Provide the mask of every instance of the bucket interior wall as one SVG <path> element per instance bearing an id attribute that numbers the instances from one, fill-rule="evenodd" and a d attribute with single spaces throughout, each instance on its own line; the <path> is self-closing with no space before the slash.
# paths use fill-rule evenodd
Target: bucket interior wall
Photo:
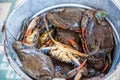
<path id="1" fill-rule="evenodd" d="M 108 14 L 107 16 L 109 21 L 113 23 L 110 24 L 115 27 L 112 27 L 114 32 L 115 42 L 116 45 L 115 46 L 113 62 L 112 66 L 110 70 L 111 71 L 116 65 L 119 61 L 119 54 L 118 54 L 120 51 L 119 49 L 120 45 L 120 38 L 119 40 L 120 34 L 120 18 L 119 14 L 120 16 L 120 11 L 118 7 L 116 7 L 114 3 L 110 0 L 78 0 L 80 1 L 76 0 L 62 0 L 58 1 L 54 0 L 25 0 L 24 2 L 15 9 L 14 10 L 8 18 L 6 23 L 7 33 L 7 38 L 9 43 L 10 41 L 10 44 L 13 44 L 16 38 L 17 41 L 17 36 L 20 34 L 23 20 L 26 18 L 30 18 L 34 15 L 39 12 L 41 13 L 47 10 L 49 10 L 53 8 L 55 8 L 59 6 L 59 7 L 62 6 L 60 7 L 67 6 L 77 6 L 77 7 L 81 5 L 83 5 L 91 7 L 97 9 L 101 9 L 106 10 Z M 8 51 L 8 55 L 10 58 L 12 67 L 14 68 L 17 73 L 26 79 L 30 79 L 20 68 L 13 59 L 14 55 L 16 55 L 14 51 L 12 49 L 12 53 L 10 50 Z M 10 46 L 8 49 L 11 49 Z"/>

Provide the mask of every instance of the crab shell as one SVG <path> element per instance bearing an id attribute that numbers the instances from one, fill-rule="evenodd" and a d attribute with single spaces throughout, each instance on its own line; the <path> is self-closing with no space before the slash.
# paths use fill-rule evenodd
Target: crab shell
<path id="1" fill-rule="evenodd" d="M 71 30 L 76 31 L 80 30 L 79 22 L 80 22 L 82 15 L 83 10 L 81 9 L 69 8 L 65 8 L 63 11 L 59 12 L 50 12 L 47 14 L 47 18 L 52 25 L 58 27 L 65 29 L 67 29 Z"/>
<path id="2" fill-rule="evenodd" d="M 85 36 L 84 38 L 86 42 L 87 47 L 90 52 L 89 53 L 93 51 L 94 51 L 98 46 L 100 50 L 105 50 L 106 54 L 108 52 L 111 52 L 113 48 L 114 44 L 113 39 L 114 39 L 113 37 L 113 33 L 111 27 L 106 21 L 107 20 L 103 20 L 100 25 L 100 23 L 98 23 L 98 20 L 95 16 L 96 13 L 94 13 L 98 11 L 88 10 L 86 10 L 84 14 L 84 15 L 88 15 L 87 16 L 83 16 L 82 18 L 81 25 L 82 23 L 81 27 L 84 27 L 85 31 Z M 107 23 L 103 25 L 102 23 Z M 89 18 L 86 18 L 87 17 Z M 84 20 L 85 19 L 87 20 Z"/>
<path id="3" fill-rule="evenodd" d="M 51 60 L 48 56 L 37 50 L 33 47 L 27 46 L 23 43 L 16 41 L 18 42 L 15 42 L 14 46 L 13 44 L 13 49 L 15 50 L 19 57 L 21 61 L 22 65 L 22 67 L 21 67 L 23 70 L 24 71 L 29 75 L 34 78 L 37 79 L 39 79 L 44 76 L 50 76 L 48 77 L 52 78 L 54 73 L 54 69 L 53 64 Z"/>

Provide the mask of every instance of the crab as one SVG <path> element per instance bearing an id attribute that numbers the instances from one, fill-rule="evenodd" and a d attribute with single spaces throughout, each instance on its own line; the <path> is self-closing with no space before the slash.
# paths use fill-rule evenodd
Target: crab
<path id="1" fill-rule="evenodd" d="M 65 8 L 60 12 L 50 12 L 47 14 L 47 18 L 50 23 L 55 26 L 60 28 L 72 30 L 77 32 L 78 31 L 80 30 L 79 22 L 80 22 L 82 15 L 82 11 L 83 13 L 84 9 L 81 9 L 77 8 L 79 9 L 73 8 Z"/>
<path id="2" fill-rule="evenodd" d="M 23 43 L 18 41 L 13 44 L 13 48 L 18 55 L 20 60 L 22 64 L 22 67 L 21 68 L 29 75 L 34 78 L 38 80 L 42 80 L 47 79 L 49 80 L 52 79 L 54 73 L 54 69 L 51 59 L 46 55 L 39 51 L 39 52 L 37 51 L 33 52 L 35 51 L 30 51 L 36 48 L 29 46 L 27 46 Z"/>
<path id="3" fill-rule="evenodd" d="M 98 52 L 98 54 L 101 53 L 99 54 L 103 53 L 103 54 L 108 56 L 109 62 L 109 67 L 111 63 L 111 59 L 110 55 L 112 54 L 110 54 L 113 49 L 114 44 L 113 40 L 113 36 L 111 27 L 110 26 L 105 20 L 106 12 L 102 10 L 86 10 L 84 14 L 83 15 L 81 23 L 82 33 L 82 38 L 84 39 L 83 42 L 86 52 L 87 53 L 91 55 L 97 54 Z M 102 65 L 106 65 L 105 63 Z M 103 58 L 105 58 L 104 56 Z"/>
<path id="4" fill-rule="evenodd" d="M 54 42 L 53 46 L 45 47 L 40 48 L 40 49 L 42 52 L 46 52 L 49 51 L 49 55 L 50 54 L 55 58 L 61 61 L 69 63 L 73 63 L 74 65 L 79 66 L 80 65 L 79 61 L 80 60 L 75 57 L 76 56 L 82 57 L 86 57 L 89 56 L 85 54 L 73 49 L 72 47 L 65 44 L 61 43 L 57 41 L 54 41 Z"/>
<path id="5" fill-rule="evenodd" d="M 38 30 L 33 31 L 36 27 L 37 25 L 40 21 L 40 17 L 36 17 L 33 19 L 32 20 L 28 26 L 28 27 L 25 33 L 23 40 L 24 43 L 28 43 L 32 42 L 27 39 L 28 35 L 30 39 L 32 35 L 32 39 L 33 39 L 33 35 L 35 35 L 37 31 Z"/>
<path id="6" fill-rule="evenodd" d="M 110 66 L 112 62 L 111 59 L 111 50 L 112 52 L 114 46 L 112 30 L 110 26 L 107 22 L 105 18 L 106 14 L 106 12 L 102 10 L 94 10 L 90 9 L 88 10 L 76 8 L 63 8 L 58 11 L 56 9 L 49 12 L 41 18 L 40 16 L 38 17 L 33 18 L 27 28 L 26 32 L 21 31 L 24 32 L 24 37 L 20 38 L 21 39 L 19 40 L 23 42 L 17 42 L 12 46 L 17 53 L 22 63 L 22 64 L 21 68 L 29 75 L 38 80 L 42 80 L 46 79 L 50 80 L 54 80 L 58 79 L 63 80 L 69 79 L 74 77 L 74 80 L 78 80 L 81 79 L 82 75 L 89 77 L 97 76 L 96 75 L 98 71 L 100 76 L 100 72 L 104 73 Z M 64 71 L 63 70 L 67 68 L 67 69 L 68 70 Z M 67 67 L 63 69 L 62 70 L 63 67 Z M 59 66 L 58 64 L 57 64 L 55 63 L 59 63 Z M 62 64 L 61 66 L 60 63 Z"/>

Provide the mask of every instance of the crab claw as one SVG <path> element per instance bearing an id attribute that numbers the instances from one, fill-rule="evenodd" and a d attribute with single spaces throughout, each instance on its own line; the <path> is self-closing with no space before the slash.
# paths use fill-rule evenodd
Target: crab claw
<path id="1" fill-rule="evenodd" d="M 48 45 L 52 45 L 53 44 L 52 40 L 49 40 L 44 44 Z"/>
<path id="2" fill-rule="evenodd" d="M 76 75 L 74 79 L 75 80 L 80 80 L 82 76 L 83 69 L 79 70 L 79 71 Z"/>
<path id="3" fill-rule="evenodd" d="M 66 72 L 63 76 L 66 78 L 70 78 L 74 76 L 76 74 L 77 74 L 78 71 L 76 67 L 75 69 L 73 69 L 67 73 Z"/>
<path id="4" fill-rule="evenodd" d="M 82 76 L 82 72 L 83 73 L 85 69 L 84 66 L 86 63 L 87 59 L 85 59 L 82 64 L 78 67 L 77 68 L 77 72 L 78 72 L 75 77 L 74 80 L 80 80 Z"/>
<path id="5" fill-rule="evenodd" d="M 107 69 L 109 65 L 107 64 L 106 64 L 103 69 L 102 72 L 105 72 Z"/>
<path id="6" fill-rule="evenodd" d="M 86 58 L 80 66 L 79 65 L 77 69 L 80 70 L 82 68 L 83 68 L 87 61 L 87 60 Z"/>
<path id="7" fill-rule="evenodd" d="M 105 65 L 102 71 L 103 72 L 107 71 L 107 70 L 109 67 L 109 63 L 110 62 L 106 61 Z"/>
<path id="8" fill-rule="evenodd" d="M 79 80 L 81 78 L 82 74 L 81 73 L 84 71 L 84 66 L 86 63 L 87 60 L 82 61 L 84 62 L 77 67 L 78 67 L 71 70 L 69 72 L 63 75 L 65 78 L 71 78 L 72 77 L 75 76 L 75 79 L 74 80 Z M 76 75 L 76 76 L 75 76 Z"/>
<path id="9" fill-rule="evenodd" d="M 67 54 L 69 58 L 70 58 L 72 62 L 75 66 L 79 66 L 80 64 L 79 60 L 71 54 L 67 53 L 69 54 Z"/>
<path id="10" fill-rule="evenodd" d="M 63 29 L 67 29 L 65 27 L 60 25 L 59 27 Z"/>
<path id="11" fill-rule="evenodd" d="M 78 50 L 78 46 L 74 40 L 72 39 L 68 39 L 68 40 L 73 47 L 74 49 Z"/>

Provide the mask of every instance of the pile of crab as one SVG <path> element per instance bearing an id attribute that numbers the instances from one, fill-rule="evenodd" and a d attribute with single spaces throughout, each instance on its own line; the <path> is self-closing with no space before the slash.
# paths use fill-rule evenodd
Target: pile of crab
<path id="1" fill-rule="evenodd" d="M 13 48 L 16 52 L 17 53 L 22 64 L 22 67 L 23 71 L 33 78 L 39 80 L 91 80 L 93 79 L 96 80 L 102 79 L 109 69 L 111 65 L 112 61 L 111 54 L 113 50 L 114 46 L 114 40 L 112 31 L 111 27 L 105 18 L 107 14 L 107 12 L 103 10 L 82 9 L 80 8 L 60 8 L 62 9 L 57 9 L 51 10 L 42 15 L 37 16 L 30 20 L 25 19 L 23 22 L 21 33 L 20 38 L 19 36 L 19 41 L 17 41 L 13 44 Z"/>

